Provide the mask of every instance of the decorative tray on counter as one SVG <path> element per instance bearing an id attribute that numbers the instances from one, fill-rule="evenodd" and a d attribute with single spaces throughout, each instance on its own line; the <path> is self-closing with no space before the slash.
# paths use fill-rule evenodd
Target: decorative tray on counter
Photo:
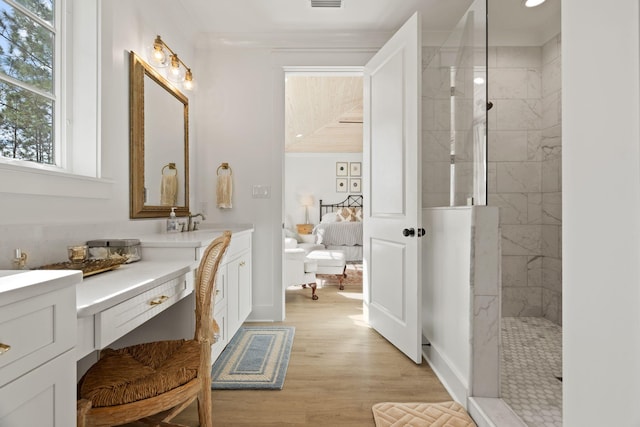
<path id="1" fill-rule="evenodd" d="M 83 278 L 89 276 L 118 268 L 121 265 L 126 262 L 127 258 L 123 257 L 117 257 L 119 258 L 99 259 L 89 259 L 78 263 L 74 263 L 69 261 L 46 265 L 35 268 L 41 270 L 81 270 L 83 274 Z"/>

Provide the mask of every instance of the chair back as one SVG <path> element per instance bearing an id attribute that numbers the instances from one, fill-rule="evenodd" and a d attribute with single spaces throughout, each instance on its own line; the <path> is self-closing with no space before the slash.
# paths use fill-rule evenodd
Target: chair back
<path id="1" fill-rule="evenodd" d="M 195 287 L 196 299 L 196 313 L 195 339 L 199 341 L 206 341 L 213 342 L 214 328 L 213 312 L 215 297 L 216 278 L 218 269 L 222 259 L 231 241 L 231 231 L 224 231 L 222 235 L 211 242 L 211 243 L 205 250 L 197 271 Z"/>

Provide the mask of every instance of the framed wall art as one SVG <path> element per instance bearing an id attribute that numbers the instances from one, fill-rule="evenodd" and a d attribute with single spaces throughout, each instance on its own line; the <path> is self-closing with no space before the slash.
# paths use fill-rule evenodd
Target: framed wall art
<path id="1" fill-rule="evenodd" d="M 360 177 L 361 175 L 361 162 L 351 162 L 350 165 L 350 176 L 356 177 Z"/>
<path id="2" fill-rule="evenodd" d="M 361 179 L 359 178 L 351 178 L 350 181 L 350 187 L 349 191 L 352 193 L 360 193 L 361 191 Z"/>
<path id="3" fill-rule="evenodd" d="M 346 178 L 337 178 L 336 181 L 336 192 L 344 192 L 346 193 L 348 189 L 347 186 L 348 183 Z"/>
<path id="4" fill-rule="evenodd" d="M 348 176 L 348 162 L 336 162 L 336 176 Z"/>

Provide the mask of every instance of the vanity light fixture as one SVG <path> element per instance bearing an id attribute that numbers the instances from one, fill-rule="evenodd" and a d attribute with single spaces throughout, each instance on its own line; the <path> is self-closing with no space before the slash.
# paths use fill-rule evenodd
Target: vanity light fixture
<path id="1" fill-rule="evenodd" d="M 523 5 L 526 7 L 535 7 L 540 5 L 546 1 L 547 0 L 523 0 Z"/>
<path id="2" fill-rule="evenodd" d="M 175 83 L 181 83 L 184 90 L 192 90 L 194 87 L 193 75 L 191 70 L 165 42 L 164 42 L 158 34 L 153 42 L 153 46 L 149 55 L 149 60 L 152 65 L 159 68 L 169 67 L 166 74 L 168 79 Z"/>

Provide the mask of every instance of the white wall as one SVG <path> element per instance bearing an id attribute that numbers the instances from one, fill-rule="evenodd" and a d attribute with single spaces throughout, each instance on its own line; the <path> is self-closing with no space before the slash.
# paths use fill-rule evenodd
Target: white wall
<path id="1" fill-rule="evenodd" d="M 640 191 L 639 6 L 637 0 L 622 0 L 614 3 L 578 0 L 562 0 L 563 177 L 563 350 L 564 426 L 640 426 L 640 414 L 637 410 L 640 392 Z"/>
<path id="2" fill-rule="evenodd" d="M 309 208 L 309 220 L 311 224 L 319 224 L 319 201 L 323 200 L 324 204 L 336 203 L 346 199 L 348 194 L 359 194 L 361 193 L 336 192 L 336 162 L 362 162 L 362 153 L 317 153 L 313 154 L 293 153 L 286 153 L 285 158 L 284 187 L 285 227 L 295 229 L 295 224 L 305 223 L 305 210 L 300 203 L 301 196 L 312 195 L 315 205 Z M 349 177 L 339 177 L 346 178 L 348 183 Z"/>

